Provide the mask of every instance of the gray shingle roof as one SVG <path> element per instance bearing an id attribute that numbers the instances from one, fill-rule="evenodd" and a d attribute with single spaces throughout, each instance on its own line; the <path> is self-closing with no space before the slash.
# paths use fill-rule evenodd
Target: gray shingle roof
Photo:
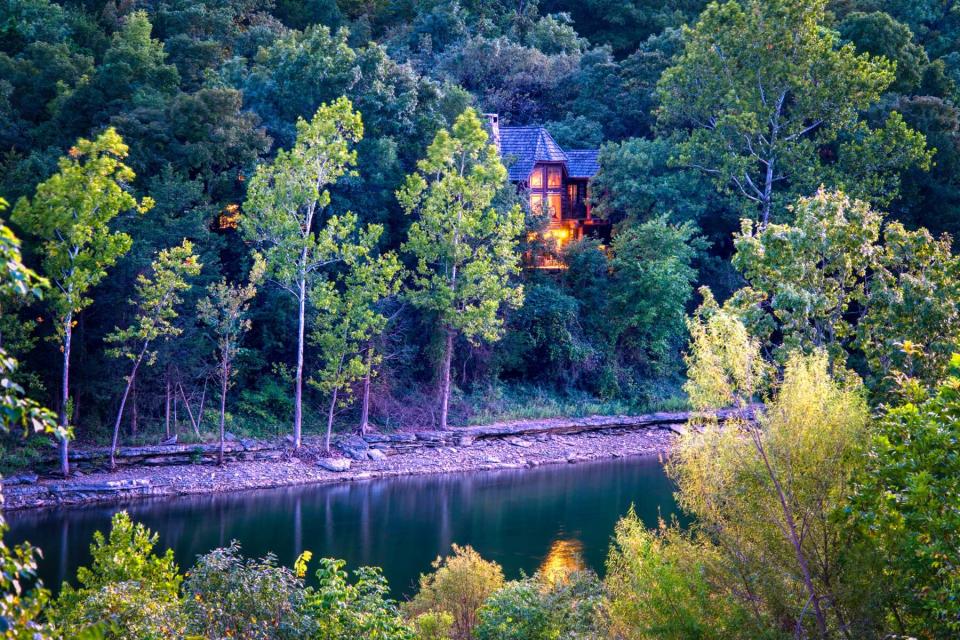
<path id="1" fill-rule="evenodd" d="M 592 178 L 599 170 L 599 165 L 598 160 L 599 150 L 570 150 L 566 152 L 568 160 L 568 172 L 571 177 L 578 178 Z"/>
<path id="2" fill-rule="evenodd" d="M 521 181 L 527 179 L 534 165 L 538 162 L 566 162 L 567 158 L 564 152 L 544 127 L 537 126 L 523 126 L 519 127 L 504 127 L 500 128 L 501 156 L 508 165 L 510 181 Z"/>
<path id="3" fill-rule="evenodd" d="M 558 145 L 547 130 L 540 126 L 500 127 L 500 152 L 504 162 L 508 166 L 509 180 L 516 182 L 523 181 L 527 179 L 535 164 L 539 162 L 561 162 L 565 164 L 571 177 L 590 178 L 598 171 L 597 150 L 582 150 L 566 152 Z"/>

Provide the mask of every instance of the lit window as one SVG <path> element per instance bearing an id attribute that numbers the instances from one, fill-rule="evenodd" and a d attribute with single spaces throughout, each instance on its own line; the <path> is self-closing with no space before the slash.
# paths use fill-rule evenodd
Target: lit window
<path id="1" fill-rule="evenodd" d="M 547 167 L 548 175 L 548 188 L 560 188 L 562 183 L 562 169 L 558 166 L 553 165 Z"/>
<path id="2" fill-rule="evenodd" d="M 561 194 L 554 194 L 552 193 L 547 195 L 547 203 L 550 210 L 550 215 L 555 218 L 561 218 L 561 213 L 562 199 Z"/>
<path id="3" fill-rule="evenodd" d="M 530 196 L 530 205 L 533 212 L 537 213 L 541 212 L 543 204 L 543 195 L 539 193 L 532 193 Z"/>
<path id="4" fill-rule="evenodd" d="M 529 180 L 531 188 L 543 188 L 543 170 L 541 166 L 537 166 L 530 175 L 530 180 Z"/>

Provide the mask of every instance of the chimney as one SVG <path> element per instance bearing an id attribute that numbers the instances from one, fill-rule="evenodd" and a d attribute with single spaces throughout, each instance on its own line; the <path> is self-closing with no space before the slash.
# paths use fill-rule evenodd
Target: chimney
<path id="1" fill-rule="evenodd" d="M 501 141 L 499 123 L 499 115 L 495 113 L 486 113 L 484 115 L 487 121 L 490 136 L 492 144 L 496 147 L 499 152 L 501 148 Z"/>

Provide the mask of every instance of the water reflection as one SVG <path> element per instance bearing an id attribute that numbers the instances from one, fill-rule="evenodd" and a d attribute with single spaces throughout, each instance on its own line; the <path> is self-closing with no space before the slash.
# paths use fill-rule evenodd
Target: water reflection
<path id="1" fill-rule="evenodd" d="M 281 562 L 290 565 L 303 550 L 312 550 L 315 557 L 328 556 L 346 559 L 348 566 L 381 565 L 397 596 L 410 593 L 420 572 L 428 570 L 432 559 L 449 551 L 451 543 L 471 544 L 485 557 L 501 563 L 510 578 L 542 568 L 552 572 L 574 565 L 602 569 L 615 521 L 634 503 L 639 516 L 652 526 L 661 512 L 667 518 L 674 510 L 671 485 L 655 457 L 608 462 L 544 467 L 532 470 L 443 475 L 255 491 L 223 496 L 200 496 L 132 503 L 126 506 L 133 517 L 160 533 L 160 547 L 173 549 L 182 567 L 190 566 L 197 555 L 238 539 L 246 555 L 276 554 Z M 106 531 L 111 516 L 120 506 L 9 514 L 12 541 L 30 540 L 46 552 L 39 569 L 48 586 L 56 586 L 65 578 L 73 579 L 78 566 L 89 563 L 89 546 L 94 530 Z"/>
<path id="2" fill-rule="evenodd" d="M 559 539 L 554 541 L 539 568 L 538 572 L 547 584 L 554 584 L 558 582 L 565 582 L 571 573 L 586 568 L 583 558 L 583 545 L 581 541 L 576 539 Z"/>

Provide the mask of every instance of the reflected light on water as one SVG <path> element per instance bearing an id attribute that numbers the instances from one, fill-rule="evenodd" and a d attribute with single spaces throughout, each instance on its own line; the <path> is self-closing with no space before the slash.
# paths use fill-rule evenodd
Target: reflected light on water
<path id="1" fill-rule="evenodd" d="M 570 574 L 576 571 L 585 569 L 586 565 L 583 558 L 583 543 L 577 539 L 558 539 L 553 542 L 547 555 L 540 566 L 538 572 L 547 584 L 555 584 L 559 582 L 565 582 Z"/>

